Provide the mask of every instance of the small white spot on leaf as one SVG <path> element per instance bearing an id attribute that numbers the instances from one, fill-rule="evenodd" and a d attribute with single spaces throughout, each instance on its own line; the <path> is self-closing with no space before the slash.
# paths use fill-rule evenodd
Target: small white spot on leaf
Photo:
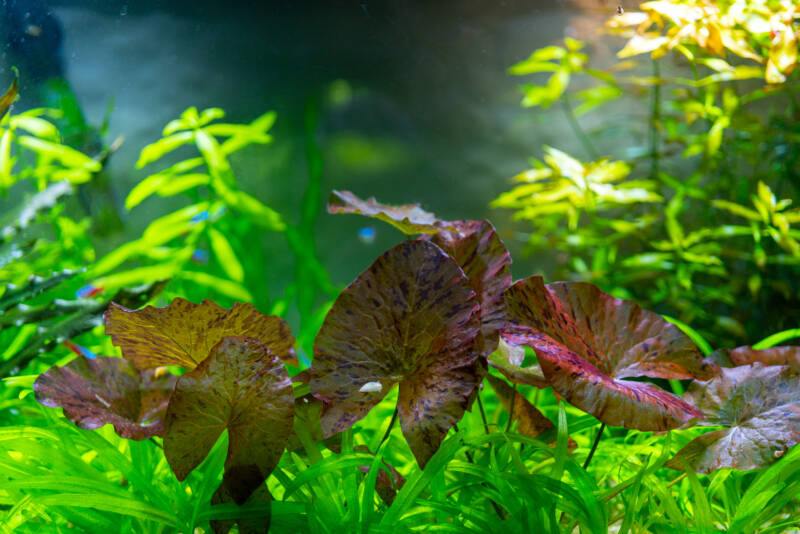
<path id="1" fill-rule="evenodd" d="M 361 386 L 359 390 L 361 392 L 377 392 L 382 390 L 382 386 L 381 382 L 374 381 L 372 382 L 368 382 Z"/>

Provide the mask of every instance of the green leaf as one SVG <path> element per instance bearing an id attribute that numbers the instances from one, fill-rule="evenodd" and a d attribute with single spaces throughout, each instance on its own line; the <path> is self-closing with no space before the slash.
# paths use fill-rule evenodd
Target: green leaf
<path id="1" fill-rule="evenodd" d="M 762 218 L 758 212 L 735 203 L 719 199 L 712 200 L 712 206 L 718 208 L 747 219 L 760 222 Z"/>
<path id="2" fill-rule="evenodd" d="M 271 231 L 282 232 L 286 230 L 286 224 L 280 214 L 271 208 L 267 206 L 254 197 L 242 191 L 232 189 L 220 180 L 214 180 L 212 184 L 220 199 L 231 208 L 240 212 L 247 217 L 254 223 Z"/>
<path id="3" fill-rule="evenodd" d="M 60 137 L 58 130 L 53 123 L 39 117 L 24 115 L 15 115 L 9 118 L 9 125 L 11 129 L 22 129 L 27 131 L 37 137 L 58 143 Z"/>
<path id="4" fill-rule="evenodd" d="M 239 282 L 243 282 L 245 273 L 244 270 L 227 238 L 220 232 L 213 228 L 208 228 L 208 234 L 211 247 L 216 257 L 226 274 L 233 280 Z"/>
<path id="5" fill-rule="evenodd" d="M 101 164 L 97 161 L 76 150 L 65 145 L 58 144 L 31 136 L 24 135 L 17 137 L 17 141 L 20 145 L 30 149 L 40 154 L 57 160 L 67 167 L 77 168 L 92 172 L 99 172 L 101 169 Z"/>
<path id="6" fill-rule="evenodd" d="M 185 131 L 166 136 L 151 144 L 144 147 L 136 164 L 136 168 L 141 168 L 150 163 L 159 159 L 168 153 L 194 140 L 195 133 L 192 131 Z"/>
<path id="7" fill-rule="evenodd" d="M 294 398 L 290 378 L 281 360 L 257 340 L 249 337 L 225 337 L 211 349 L 210 355 L 193 370 L 181 376 L 178 380 L 167 410 L 164 439 L 164 454 L 178 479 L 182 480 L 201 463 L 224 430 L 228 429 L 229 443 L 222 488 L 238 504 L 243 504 L 254 490 L 263 483 L 276 466 L 285 447 L 292 429 L 294 414 Z"/>
<path id="8" fill-rule="evenodd" d="M 796 328 L 792 329 L 788 329 L 771 335 L 754 344 L 751 348 L 758 350 L 769 348 L 794 338 L 800 337 L 800 328 Z"/>

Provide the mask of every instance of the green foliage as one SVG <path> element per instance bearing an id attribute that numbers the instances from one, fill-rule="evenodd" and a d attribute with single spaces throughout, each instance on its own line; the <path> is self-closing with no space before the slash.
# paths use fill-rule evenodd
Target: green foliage
<path id="1" fill-rule="evenodd" d="M 759 338 L 768 330 L 792 327 L 800 321 L 800 246 L 799 213 L 792 205 L 798 194 L 800 132 L 797 128 L 797 11 L 792 2 L 710 2 L 703 0 L 669 0 L 642 3 L 642 12 L 628 11 L 608 19 L 607 30 L 629 39 L 618 55 L 622 61 L 602 71 L 592 70 L 580 43 L 570 39 L 562 46 L 547 46 L 510 69 L 511 74 L 529 76 L 541 72 L 554 72 L 545 85 L 523 86 L 524 106 L 560 104 L 578 140 L 593 161 L 585 162 L 547 146 L 543 163 L 535 159 L 533 168 L 514 177 L 515 187 L 490 205 L 514 210 L 514 217 L 531 225 L 526 249 L 549 258 L 551 278 L 588 280 L 619 296 L 631 297 L 699 330 L 713 342 Z M 645 145 L 615 148 L 613 157 L 599 158 L 595 145 L 604 130 L 586 132 L 578 121 L 580 115 L 623 94 L 631 101 L 644 91 L 650 94 L 650 115 L 643 124 L 627 123 L 635 138 L 644 129 L 650 129 Z M 662 66 L 671 50 L 690 76 L 662 76 Z M 634 56 L 651 52 L 651 73 L 645 75 Z M 576 88 L 575 74 L 589 74 L 588 83 Z M 766 78 L 769 87 L 753 80 Z"/>
<path id="2" fill-rule="evenodd" d="M 119 434 L 152 441 L 107 447 L 117 439 L 107 432 L 75 446 L 81 457 L 59 460 L 84 466 L 80 473 L 52 476 L 36 455 L 46 435 L 64 428 L 19 427 L 10 458 L 0 468 L 8 489 L 0 490 L 10 507 L 4 519 L 13 528 L 59 527 L 78 523 L 82 506 L 96 507 L 99 521 L 108 513 L 120 516 L 134 528 L 168 532 L 197 528 L 226 533 L 237 523 L 240 531 L 388 532 L 443 529 L 461 532 L 571 531 L 603 532 L 619 522 L 620 529 L 707 531 L 718 528 L 784 528 L 797 520 L 782 521 L 779 511 L 797 512 L 797 501 L 762 487 L 762 477 L 775 477 L 772 467 L 754 475 L 724 469 L 757 469 L 782 464 L 783 488 L 797 496 L 795 443 L 797 371 L 789 367 L 800 359 L 797 347 L 731 350 L 729 360 L 703 358 L 688 336 L 655 314 L 584 283 L 543 284 L 537 276 L 510 285 L 508 253 L 487 221 L 440 221 L 428 213 L 443 230 L 401 244 L 386 253 L 344 290 L 328 313 L 317 338 L 311 367 L 290 380 L 283 363 L 293 362 L 292 336 L 280 318 L 262 316 L 249 304 L 225 310 L 208 301 L 198 305 L 177 298 L 169 307 L 130 311 L 114 305 L 106 316 L 107 329 L 127 360 L 144 372 L 113 358 L 78 360 L 40 376 L 32 386 L 40 403 L 64 406 L 66 416 L 88 429 L 112 422 Z M 523 369 L 533 364 L 511 348 L 525 344 L 536 350 L 542 389 L 532 395 Z M 695 379 L 682 399 L 649 383 L 623 379 L 644 376 L 654 379 Z M 144 373 L 164 373 L 164 364 L 184 367 L 165 403 L 164 389 Z M 490 381 L 503 399 L 480 387 L 490 362 L 515 384 L 514 388 L 495 374 Z M 181 483 L 159 470 L 148 485 L 139 472 L 149 462 L 171 468 Z M 384 218 L 398 208 L 371 201 L 372 217 Z M 682 427 L 663 437 L 624 428 L 666 430 Z M 27 407 L 24 394 L 8 405 Z M 183 491 L 180 499 L 162 499 L 172 491 Z M 491 357 L 500 336 L 502 357 Z M 110 458 L 119 465 L 112 472 L 103 462 Z M 699 422 L 713 427 L 706 433 L 693 426 Z M 30 389 L 30 381 L 17 380 L 13 385 Z M 140 413 L 145 404 L 154 408 L 146 418 Z M 222 447 L 229 449 L 222 474 Z M 667 468 L 687 471 L 676 478 Z M 761 500 L 755 509 L 745 497 Z M 556 402 L 555 393 L 573 403 Z M 335 196 L 362 202 L 351 194 Z"/>

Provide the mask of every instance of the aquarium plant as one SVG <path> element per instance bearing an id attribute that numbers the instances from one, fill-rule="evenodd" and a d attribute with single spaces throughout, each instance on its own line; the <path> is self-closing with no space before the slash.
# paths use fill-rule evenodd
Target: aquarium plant
<path id="1" fill-rule="evenodd" d="M 613 65 L 595 68 L 583 42 L 568 37 L 562 45 L 543 47 L 509 69 L 512 76 L 547 77 L 521 86 L 525 108 L 560 106 L 582 149 L 582 155 L 566 154 L 561 147 L 545 147 L 543 157 L 532 161 L 533 167 L 513 177 L 514 187 L 494 200 L 491 206 L 513 210 L 513 217 L 529 226 L 525 238 L 528 250 L 542 254 L 555 264 L 554 277 L 590 281 L 617 295 L 632 298 L 685 323 L 691 323 L 713 341 L 751 339 L 767 329 L 795 327 L 800 259 L 797 198 L 798 152 L 797 50 L 798 14 L 796 2 L 741 1 L 725 2 L 671 0 L 643 2 L 637 10 L 625 8 L 607 18 L 606 32 L 627 39 Z M 603 106 L 616 106 L 615 119 L 590 132 L 583 127 L 584 116 Z M 618 145 L 605 154 L 598 147 L 611 129 L 627 130 L 635 145 Z M 630 104 L 646 94 L 649 114 L 643 122 Z"/>

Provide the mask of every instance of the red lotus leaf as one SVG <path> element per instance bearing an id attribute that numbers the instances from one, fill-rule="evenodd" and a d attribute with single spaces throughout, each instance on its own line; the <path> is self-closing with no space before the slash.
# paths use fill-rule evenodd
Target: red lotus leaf
<path id="1" fill-rule="evenodd" d="M 688 468 L 701 473 L 709 473 L 719 468 L 728 467 L 743 470 L 757 469 L 773 463 L 791 447 L 800 441 L 800 374 L 787 366 L 765 366 L 759 363 L 731 368 L 722 368 L 720 375 L 706 382 L 693 382 L 685 396 L 688 401 L 693 403 L 705 416 L 703 424 L 729 427 L 702 435 L 683 447 L 665 466 L 681 470 Z"/>
<path id="2" fill-rule="evenodd" d="M 545 285 L 540 277 L 530 277 L 514 284 L 507 293 L 509 323 L 502 333 L 505 340 L 512 345 L 527 345 L 534 349 L 545 376 L 555 391 L 573 404 L 609 425 L 644 430 L 667 430 L 703 416 L 687 402 L 651 384 L 621 379 L 644 376 L 674 379 L 709 378 L 715 374 L 716 367 L 704 361 L 699 351 L 687 336 L 656 314 L 639 308 L 635 303 L 614 298 L 588 283 L 564 282 Z"/>
<path id="3" fill-rule="evenodd" d="M 38 402 L 49 407 L 62 407 L 66 417 L 83 429 L 95 429 L 111 423 L 119 435 L 125 438 L 139 440 L 162 435 L 164 430 L 164 415 L 177 377 L 167 372 L 157 372 L 153 370 L 138 371 L 126 359 L 110 357 L 99 357 L 90 360 L 83 356 L 79 356 L 65 366 L 52 368 L 38 377 L 33 387 Z"/>
<path id="4" fill-rule="evenodd" d="M 498 397 L 505 410 L 511 415 L 513 411 L 513 421 L 518 422 L 517 430 L 521 434 L 534 438 L 545 432 L 554 428 L 554 424 L 521 394 L 515 391 L 503 380 L 492 375 L 488 375 L 487 378 Z"/>
<path id="5" fill-rule="evenodd" d="M 288 326 L 281 318 L 262 314 L 251 304 L 236 303 L 229 311 L 208 300 L 195 304 L 181 298 L 176 298 L 167 307 L 157 308 L 150 306 L 134 311 L 112 303 L 104 315 L 107 333 L 111 336 L 113 343 L 121 348 L 123 356 L 140 369 L 171 365 L 179 366 L 191 370 L 208 356 L 211 349 L 225 337 L 240 336 L 255 338 L 283 361 L 295 366 L 299 365 L 293 348 L 294 339 Z"/>
<path id="6" fill-rule="evenodd" d="M 328 201 L 328 212 L 332 214 L 358 214 L 378 219 L 393 225 L 402 232 L 409 235 L 424 233 L 433 234 L 443 230 L 455 230 L 454 223 L 437 219 L 435 215 L 422 209 L 419 204 L 411 204 L 395 206 L 379 203 L 373 196 L 365 201 L 348 191 L 333 190 Z"/>
<path id="7" fill-rule="evenodd" d="M 223 431 L 228 428 L 229 445 L 221 494 L 230 496 L 241 505 L 274 469 L 287 443 L 293 425 L 294 411 L 294 397 L 289 376 L 281 360 L 257 339 L 245 337 L 224 337 L 211 351 L 209 357 L 201 362 L 194 370 L 183 375 L 178 380 L 166 414 L 164 448 L 166 458 L 179 480 L 183 480 L 206 456 Z"/>
<path id="8" fill-rule="evenodd" d="M 482 366 L 477 364 L 478 355 L 474 346 L 480 327 L 477 311 L 478 303 L 466 277 L 455 261 L 437 246 L 426 241 L 406 241 L 383 254 L 341 293 L 328 314 L 316 339 L 309 386 L 313 394 L 329 403 L 321 423 L 325 436 L 347 429 L 366 415 L 396 383 L 400 384 L 398 407 L 401 427 L 420 466 L 424 466 L 452 425 L 463 415 L 482 376 Z"/>
<path id="9" fill-rule="evenodd" d="M 481 330 L 476 340 L 478 352 L 485 357 L 492 353 L 498 346 L 498 331 L 505 323 L 506 306 L 503 295 L 511 284 L 511 274 L 509 268 L 511 259 L 507 249 L 497 234 L 493 226 L 487 221 L 454 221 L 457 231 L 444 231 L 421 238 L 430 240 L 455 259 L 466 275 L 480 305 L 479 312 Z"/>
<path id="10" fill-rule="evenodd" d="M 733 349 L 720 349 L 711 354 L 708 358 L 726 367 L 738 366 L 750 364 L 757 362 L 767 365 L 787 365 L 797 370 L 800 370 L 800 346 L 777 346 L 759 350 L 753 348 L 749 346 L 744 346 Z"/>

